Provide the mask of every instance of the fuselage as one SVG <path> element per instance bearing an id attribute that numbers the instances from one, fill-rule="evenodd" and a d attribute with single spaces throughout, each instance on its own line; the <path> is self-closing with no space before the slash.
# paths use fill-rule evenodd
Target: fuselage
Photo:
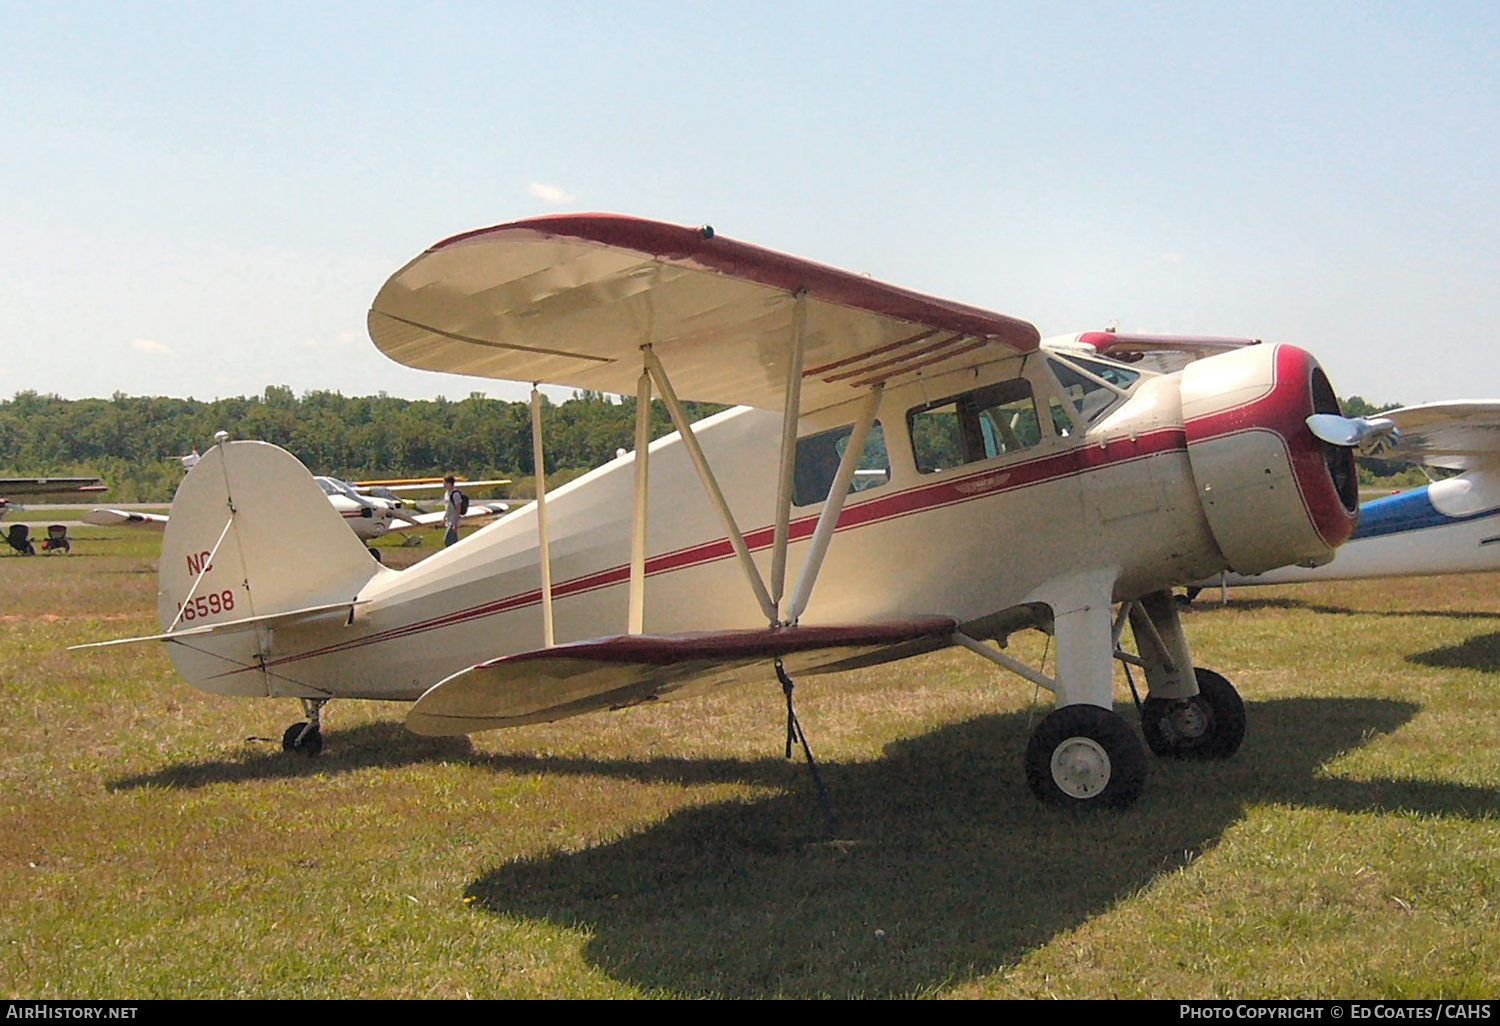
<path id="1" fill-rule="evenodd" d="M 802 623 L 858 623 L 922 614 L 950 616 L 979 638 L 1046 621 L 1049 609 L 1077 593 L 1072 580 L 1103 581 L 1104 602 L 1137 596 L 1217 573 L 1230 564 L 1226 549 L 1246 560 L 1326 558 L 1353 528 L 1353 508 L 1327 511 L 1329 489 L 1292 437 L 1306 413 L 1310 358 L 1291 347 L 1264 347 L 1254 355 L 1205 359 L 1185 417 L 1182 374 L 1153 374 L 1077 353 L 1035 353 L 892 389 L 882 396 L 877 422 Z M 440 679 L 480 662 L 544 646 L 537 510 L 534 503 L 403 572 L 376 571 L 359 592 L 351 623 L 284 626 L 234 668 L 177 665 L 194 684 L 223 693 L 415 699 Z M 644 627 L 648 634 L 764 627 L 768 625 L 678 435 L 650 445 Z M 551 493 L 546 500 L 557 643 L 625 633 L 636 457 L 630 453 Z M 781 415 L 741 407 L 696 424 L 695 431 L 763 577 L 770 577 Z M 858 402 L 805 414 L 800 425 L 786 591 L 794 587 Z M 1214 510 L 1204 491 L 1259 509 L 1259 487 L 1292 527 Z M 1251 461 L 1243 486 L 1224 469 L 1238 451 Z"/>
<path id="2" fill-rule="evenodd" d="M 401 505 L 400 501 L 362 495 L 346 483 L 335 478 L 319 476 L 315 479 L 333 507 L 361 540 L 374 540 L 384 536 L 393 528 L 394 512 Z"/>

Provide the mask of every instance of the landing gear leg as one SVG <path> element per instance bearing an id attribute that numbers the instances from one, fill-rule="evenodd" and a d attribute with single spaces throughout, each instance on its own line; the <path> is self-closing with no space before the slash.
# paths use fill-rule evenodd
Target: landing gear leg
<path id="1" fill-rule="evenodd" d="M 1149 695 L 1141 704 L 1142 729 L 1152 753 L 1186 759 L 1226 758 L 1238 750 L 1246 732 L 1245 704 L 1231 684 L 1217 673 L 1194 665 L 1181 623 L 1178 607 L 1168 592 L 1159 592 L 1135 602 L 1130 611 L 1130 621 L 1149 685 Z"/>
<path id="2" fill-rule="evenodd" d="M 1141 742 L 1122 717 L 1113 711 L 1113 630 L 1110 599 L 1112 581 L 1101 578 L 1051 603 L 1057 650 L 1057 678 L 1054 689 L 1059 707 L 1041 721 L 1029 741 L 1025 761 L 1026 778 L 1033 793 L 1045 803 L 1077 808 L 1125 808 L 1134 802 L 1144 787 L 1147 760 Z"/>
<path id="3" fill-rule="evenodd" d="M 283 734 L 282 744 L 284 751 L 299 753 L 310 758 L 319 754 L 322 750 L 321 721 L 321 710 L 329 699 L 301 699 L 306 721 L 292 724 Z"/>

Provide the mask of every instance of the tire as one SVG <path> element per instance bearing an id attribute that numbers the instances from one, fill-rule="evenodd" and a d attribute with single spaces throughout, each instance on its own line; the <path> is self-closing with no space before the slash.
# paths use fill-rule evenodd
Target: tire
<path id="1" fill-rule="evenodd" d="M 321 730 L 314 729 L 299 741 L 299 737 L 307 726 L 307 722 L 297 722 L 286 729 L 282 740 L 283 750 L 289 752 L 296 752 L 310 758 L 318 755 L 322 748 Z"/>
<path id="2" fill-rule="evenodd" d="M 1151 751 L 1158 756 L 1200 760 L 1227 758 L 1238 750 L 1246 734 L 1246 715 L 1242 698 L 1228 680 L 1211 670 L 1196 667 L 1195 674 L 1200 694 L 1186 701 L 1148 697 L 1142 704 L 1142 730 Z"/>
<path id="3" fill-rule="evenodd" d="M 1037 798 L 1049 804 L 1074 808 L 1126 808 L 1136 800 L 1144 786 L 1147 760 L 1141 743 L 1123 719 L 1112 711 L 1089 705 L 1071 705 L 1053 711 L 1037 727 L 1028 743 L 1025 768 L 1028 784 Z"/>

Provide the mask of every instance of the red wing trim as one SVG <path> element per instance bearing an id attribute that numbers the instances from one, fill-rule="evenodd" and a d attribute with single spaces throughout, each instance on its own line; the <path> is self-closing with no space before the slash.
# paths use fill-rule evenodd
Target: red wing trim
<path id="1" fill-rule="evenodd" d="M 715 272 L 793 293 L 803 292 L 826 302 L 923 325 L 997 341 L 1022 354 L 1037 350 L 1040 338 L 1037 328 L 1025 321 L 945 299 L 928 296 L 839 269 L 719 236 L 709 227 L 694 228 L 620 215 L 595 213 L 544 216 L 463 233 L 437 243 L 428 252 L 437 252 L 473 241 L 505 235 L 532 235 L 547 239 L 572 239 L 633 251 L 666 263 Z"/>

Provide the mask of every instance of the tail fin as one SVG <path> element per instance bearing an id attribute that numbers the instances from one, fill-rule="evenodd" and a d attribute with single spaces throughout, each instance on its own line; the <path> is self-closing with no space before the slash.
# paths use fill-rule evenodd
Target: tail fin
<path id="1" fill-rule="evenodd" d="M 373 577 L 386 572 L 369 554 L 297 458 L 267 442 L 223 442 L 204 455 L 179 486 L 165 532 L 159 568 L 159 618 L 164 631 L 233 622 L 352 600 Z M 253 667 L 269 647 L 269 632 L 244 631 L 169 647 L 175 667 L 191 683 L 206 690 L 243 694 L 266 694 L 272 691 L 262 672 L 225 676 L 225 669 Z"/>

